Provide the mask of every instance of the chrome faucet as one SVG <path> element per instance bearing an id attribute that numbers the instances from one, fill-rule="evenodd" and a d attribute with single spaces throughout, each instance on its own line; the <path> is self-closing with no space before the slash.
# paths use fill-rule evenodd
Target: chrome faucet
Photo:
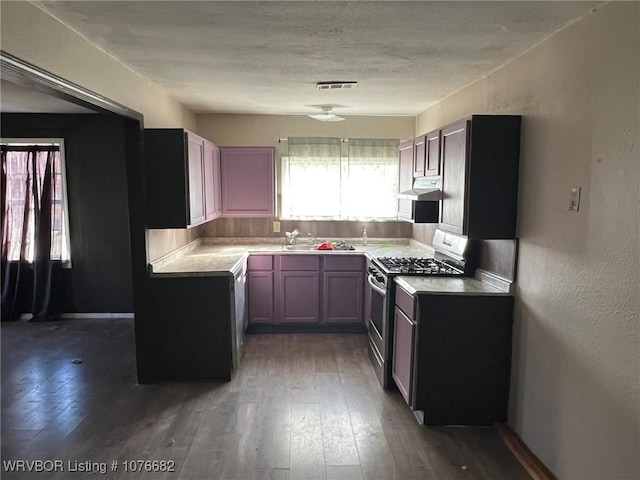
<path id="1" fill-rule="evenodd" d="M 316 237 L 311 233 L 308 233 L 307 235 L 312 238 L 314 244 L 321 244 L 322 242 L 321 240 Z"/>
<path id="2" fill-rule="evenodd" d="M 289 245 L 295 245 L 296 243 L 296 239 L 300 232 L 296 227 L 292 232 L 285 232 L 287 243 Z"/>

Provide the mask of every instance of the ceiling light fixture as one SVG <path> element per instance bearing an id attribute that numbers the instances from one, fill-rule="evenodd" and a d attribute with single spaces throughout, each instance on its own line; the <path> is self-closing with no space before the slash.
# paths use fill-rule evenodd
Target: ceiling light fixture
<path id="1" fill-rule="evenodd" d="M 316 86 L 317 90 L 331 90 L 352 89 L 357 86 L 357 81 L 325 81 L 323 82 L 317 82 Z"/>
<path id="2" fill-rule="evenodd" d="M 336 115 L 332 112 L 332 106 L 321 106 L 321 110 L 322 110 L 320 114 L 312 114 L 308 115 L 309 117 L 320 121 L 327 122 L 336 122 L 345 120 L 344 118 Z"/>

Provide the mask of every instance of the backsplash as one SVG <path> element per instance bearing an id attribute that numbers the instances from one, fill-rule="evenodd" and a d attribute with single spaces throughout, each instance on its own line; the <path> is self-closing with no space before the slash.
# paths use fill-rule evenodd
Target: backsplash
<path id="1" fill-rule="evenodd" d="M 365 227 L 369 238 L 410 238 L 412 233 L 411 224 L 406 222 L 371 222 L 349 221 L 310 221 L 280 220 L 280 233 L 273 232 L 273 219 L 221 218 L 200 226 L 200 236 L 215 237 L 284 237 L 286 232 L 298 228 L 301 236 L 307 236 L 308 232 L 321 239 L 360 238 Z"/>
<path id="2" fill-rule="evenodd" d="M 433 240 L 436 228 L 438 227 L 438 224 L 411 224 L 412 230 L 408 236 L 421 243 L 428 245 L 432 245 Z"/>
<path id="3" fill-rule="evenodd" d="M 371 222 L 349 221 L 308 221 L 280 220 L 281 231 L 277 233 L 273 232 L 273 219 L 220 218 L 191 229 L 148 229 L 149 263 L 201 237 L 280 237 L 284 238 L 286 232 L 298 228 L 300 232 L 300 238 L 306 237 L 309 232 L 318 238 L 329 240 L 338 240 L 344 238 L 360 238 L 365 227 L 369 238 L 414 238 L 422 243 L 431 244 L 433 233 L 428 236 L 428 241 L 420 240 L 421 236 L 416 236 L 414 225 L 412 234 L 412 224 L 405 222 Z"/>
<path id="4" fill-rule="evenodd" d="M 191 229 L 149 229 L 147 234 L 148 236 L 148 246 L 149 256 L 148 261 L 151 262 L 185 245 L 201 236 L 200 227 L 196 227 Z"/>

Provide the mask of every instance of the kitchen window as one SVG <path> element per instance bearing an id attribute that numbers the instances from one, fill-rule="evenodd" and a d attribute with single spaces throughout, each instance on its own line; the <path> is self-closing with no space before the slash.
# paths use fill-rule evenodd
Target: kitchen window
<path id="1" fill-rule="evenodd" d="M 281 218 L 306 220 L 397 220 L 398 154 L 399 139 L 349 139 L 343 142 L 340 138 L 318 137 L 288 137 L 288 155 L 282 157 L 282 207 Z"/>
<path id="2" fill-rule="evenodd" d="M 33 264 L 35 252 L 36 212 L 46 211 L 41 202 L 48 201 L 42 197 L 47 171 L 47 162 L 50 161 L 51 186 L 50 205 L 50 230 L 51 240 L 50 259 L 62 261 L 66 266 L 70 266 L 70 253 L 65 169 L 64 160 L 64 139 L 2 139 L 3 212 L 3 229 L 2 250 L 3 260 L 16 261 L 22 260 Z"/>

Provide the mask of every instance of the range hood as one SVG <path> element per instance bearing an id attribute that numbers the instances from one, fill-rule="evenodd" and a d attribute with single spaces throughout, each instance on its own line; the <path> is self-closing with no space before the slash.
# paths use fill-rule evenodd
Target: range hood
<path id="1" fill-rule="evenodd" d="M 419 201 L 440 201 L 442 198 L 442 191 L 441 189 L 442 181 L 440 177 L 419 177 L 414 180 L 413 189 L 401 192 L 398 195 L 398 199 L 405 199 Z"/>

